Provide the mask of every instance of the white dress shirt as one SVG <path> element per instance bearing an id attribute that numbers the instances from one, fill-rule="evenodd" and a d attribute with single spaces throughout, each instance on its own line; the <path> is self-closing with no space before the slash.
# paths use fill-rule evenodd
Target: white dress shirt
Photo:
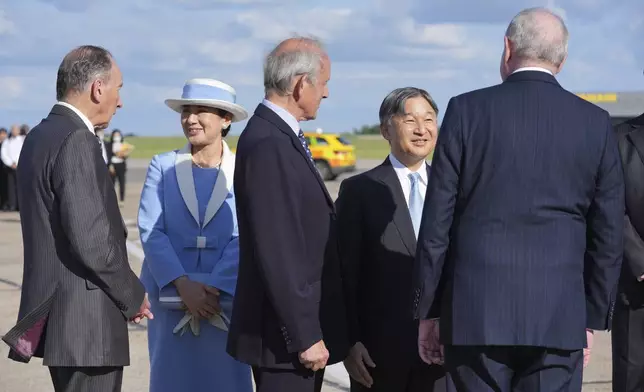
<path id="1" fill-rule="evenodd" d="M 513 74 L 518 72 L 527 71 L 535 71 L 544 72 L 554 76 L 552 72 L 550 70 L 540 67 L 521 67 L 511 73 Z"/>
<path id="2" fill-rule="evenodd" d="M 98 140 L 100 140 L 101 148 L 103 159 L 107 165 L 108 161 L 108 160 L 106 148 L 104 142 L 105 141 L 101 138 Z"/>
<path id="3" fill-rule="evenodd" d="M 287 123 L 291 129 L 295 132 L 296 136 L 299 134 L 300 128 L 299 123 L 293 115 L 283 108 L 271 102 L 265 99 L 261 103 L 270 109 L 278 115 L 281 119 Z"/>
<path id="4" fill-rule="evenodd" d="M 401 185 L 407 206 L 409 207 L 409 202 L 411 187 L 411 182 L 408 175 L 414 172 L 402 164 L 391 152 L 389 155 L 389 159 Z M 420 191 L 423 196 L 423 202 L 426 193 L 428 181 L 427 164 L 420 167 L 417 171 L 420 175 L 419 187 Z"/>
<path id="5" fill-rule="evenodd" d="M 0 152 L 0 158 L 5 165 L 11 168 L 15 164 L 17 166 L 25 137 L 26 136 L 20 135 L 8 138 L 2 143 L 2 146 Z"/>

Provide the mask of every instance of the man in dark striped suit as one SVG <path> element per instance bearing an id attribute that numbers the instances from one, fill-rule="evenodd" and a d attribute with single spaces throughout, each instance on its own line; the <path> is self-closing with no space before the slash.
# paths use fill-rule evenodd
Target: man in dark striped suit
<path id="1" fill-rule="evenodd" d="M 433 363 L 442 361 L 433 326 L 439 317 L 440 341 L 444 346 L 444 362 L 459 391 L 581 391 L 585 346 L 593 330 L 607 330 L 622 258 L 624 213 L 624 185 L 619 153 L 608 113 L 562 88 L 554 76 L 562 69 L 567 53 L 568 32 L 561 18 L 544 9 L 529 9 L 518 14 L 507 29 L 501 65 L 502 84 L 453 97 L 448 104 L 438 139 L 423 212 L 417 255 L 418 281 L 414 300 L 417 316 L 422 319 L 419 330 L 420 356 Z M 430 312 L 435 301 L 438 311 Z"/>
<path id="2" fill-rule="evenodd" d="M 122 85 L 122 74 L 108 50 L 93 46 L 83 46 L 73 50 L 64 58 L 58 71 L 56 92 L 58 102 L 47 117 L 27 135 L 21 153 L 18 175 L 18 190 L 21 203 L 20 213 L 24 246 L 24 268 L 22 294 L 17 324 L 2 339 L 11 347 L 10 358 L 26 363 L 34 356 L 43 358 L 43 364 L 49 367 L 55 392 L 117 392 L 121 390 L 123 366 L 129 365 L 128 320 L 137 322 L 143 317 L 151 317 L 143 285 L 129 266 L 126 245 L 127 232 L 118 207 L 113 185 L 102 157 L 100 144 L 95 134 L 95 128 L 105 128 L 121 103 L 119 92 Z"/>

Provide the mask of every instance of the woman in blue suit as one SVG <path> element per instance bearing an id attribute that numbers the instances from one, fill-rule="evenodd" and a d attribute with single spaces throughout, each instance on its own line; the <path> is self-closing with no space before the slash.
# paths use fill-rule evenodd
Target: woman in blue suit
<path id="1" fill-rule="evenodd" d="M 223 139 L 230 129 L 230 123 L 247 119 L 247 111 L 236 103 L 236 91 L 225 83 L 209 79 L 193 79 L 186 82 L 181 99 L 166 100 L 166 104 L 181 115 L 181 124 L 188 143 L 182 149 L 156 155 L 151 161 L 142 193 L 138 217 L 138 224 L 145 257 L 141 278 L 149 294 L 154 319 L 148 322 L 149 355 L 151 367 L 150 392 L 203 391 L 252 392 L 250 367 L 236 361 L 226 353 L 227 329 L 237 280 L 239 247 L 233 181 L 235 157 Z"/>

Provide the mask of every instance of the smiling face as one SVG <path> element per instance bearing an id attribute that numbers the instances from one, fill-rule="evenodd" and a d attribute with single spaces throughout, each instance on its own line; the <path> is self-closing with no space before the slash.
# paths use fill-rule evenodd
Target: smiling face
<path id="1" fill-rule="evenodd" d="M 383 137 L 389 141 L 393 155 L 402 163 L 411 168 L 418 167 L 434 149 L 436 143 L 437 133 L 437 115 L 430 103 L 423 97 L 420 96 L 407 99 L 404 106 L 404 113 L 393 117 L 389 125 L 382 128 Z"/>
<path id="2" fill-rule="evenodd" d="M 212 144 L 221 138 L 222 134 L 222 129 L 226 128 L 230 125 L 232 117 L 229 113 L 225 113 L 215 108 L 200 106 L 184 106 L 181 115 L 181 123 L 183 128 L 184 134 L 192 146 L 204 146 Z"/>

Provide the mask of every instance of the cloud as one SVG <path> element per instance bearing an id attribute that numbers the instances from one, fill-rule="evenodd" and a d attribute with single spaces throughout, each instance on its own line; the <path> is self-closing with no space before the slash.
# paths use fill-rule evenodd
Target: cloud
<path id="1" fill-rule="evenodd" d="M 113 0 L 109 2 L 94 0 L 0 0 L 0 86 L 5 92 L 0 97 L 0 117 L 13 121 L 37 122 L 44 116 L 53 102 L 56 70 L 63 56 L 74 46 L 90 43 L 104 46 L 112 51 L 124 74 L 124 107 L 116 116 L 113 125 L 140 133 L 177 133 L 177 117 L 163 105 L 163 100 L 180 94 L 184 80 L 195 77 L 211 77 L 227 82 L 236 88 L 239 102 L 251 112 L 263 96 L 262 63 L 265 54 L 279 41 L 293 34 L 310 35 L 323 39 L 333 62 L 330 98 L 324 102 L 317 120 L 304 126 L 308 129 L 319 126 L 327 130 L 348 130 L 377 120 L 377 110 L 383 97 L 394 88 L 409 85 L 426 88 L 443 108 L 451 96 L 499 82 L 498 64 L 505 30 L 511 18 L 523 8 L 536 5 L 547 6 L 564 16 L 571 33 L 569 59 L 558 79 L 571 90 L 609 90 L 644 89 L 644 51 L 637 50 L 644 35 L 644 1 L 640 0 L 539 0 L 434 0 L 430 2 L 418 0 L 257 0 Z"/>
<path id="2" fill-rule="evenodd" d="M 13 22 L 7 18 L 7 14 L 4 10 L 0 10 L 0 36 L 5 35 L 11 35 L 15 34 L 16 30 L 16 28 L 14 22 Z"/>

